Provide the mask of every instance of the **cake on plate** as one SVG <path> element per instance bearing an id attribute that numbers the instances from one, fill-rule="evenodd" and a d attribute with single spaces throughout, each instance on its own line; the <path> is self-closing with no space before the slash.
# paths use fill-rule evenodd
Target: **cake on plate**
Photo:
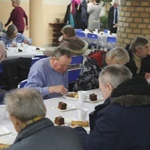
<path id="1" fill-rule="evenodd" d="M 61 116 L 59 116 L 55 118 L 54 123 L 58 125 L 59 125 L 59 126 L 64 124 L 64 118 Z"/>
<path id="2" fill-rule="evenodd" d="M 61 102 L 58 103 L 58 108 L 62 110 L 65 110 L 67 107 L 67 103 Z"/>
<path id="3" fill-rule="evenodd" d="M 92 101 L 96 101 L 97 99 L 97 95 L 93 93 L 89 95 L 89 99 Z"/>

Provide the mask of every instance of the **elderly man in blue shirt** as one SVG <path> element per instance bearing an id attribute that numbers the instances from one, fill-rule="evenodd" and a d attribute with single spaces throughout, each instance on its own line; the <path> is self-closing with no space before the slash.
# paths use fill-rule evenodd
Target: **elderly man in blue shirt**
<path id="1" fill-rule="evenodd" d="M 67 93 L 68 92 L 67 87 L 68 89 L 68 77 L 67 70 L 69 65 L 70 65 L 72 59 L 71 52 L 67 49 L 63 48 L 59 48 L 52 54 L 54 55 L 50 58 L 45 58 L 38 61 L 31 67 L 28 77 L 27 83 L 25 86 L 25 87 L 29 87 L 36 88 L 42 95 L 44 99 L 49 98 L 60 96 Z"/>

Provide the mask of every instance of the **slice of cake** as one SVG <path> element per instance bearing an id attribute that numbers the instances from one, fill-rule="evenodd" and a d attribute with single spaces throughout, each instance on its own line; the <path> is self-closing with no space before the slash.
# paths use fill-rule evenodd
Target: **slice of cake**
<path id="1" fill-rule="evenodd" d="M 59 102 L 58 104 L 58 108 L 62 110 L 65 110 L 67 108 L 67 104 L 63 102 Z"/>
<path id="2" fill-rule="evenodd" d="M 22 52 L 22 50 L 20 49 L 18 49 L 18 52 Z"/>
<path id="3" fill-rule="evenodd" d="M 36 47 L 36 50 L 40 50 L 40 48 L 38 47 Z"/>
<path id="4" fill-rule="evenodd" d="M 97 99 L 97 95 L 93 93 L 89 95 L 89 99 L 92 101 L 96 101 Z"/>
<path id="5" fill-rule="evenodd" d="M 64 118 L 62 116 L 58 116 L 57 118 L 56 116 L 54 123 L 58 125 L 63 125 L 64 123 Z"/>

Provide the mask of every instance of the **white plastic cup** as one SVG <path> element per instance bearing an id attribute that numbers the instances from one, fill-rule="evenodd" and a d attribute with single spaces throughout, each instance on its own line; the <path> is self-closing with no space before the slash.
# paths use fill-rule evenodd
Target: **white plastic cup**
<path id="1" fill-rule="evenodd" d="M 88 29 L 85 29 L 86 34 L 88 31 Z"/>
<path id="2" fill-rule="evenodd" d="M 0 121 L 1 123 L 4 119 L 6 115 L 5 105 L 0 105 Z"/>
<path id="3" fill-rule="evenodd" d="M 98 29 L 95 29 L 95 33 L 98 34 Z"/>
<path id="4" fill-rule="evenodd" d="M 88 112 L 88 109 L 86 108 L 78 108 L 78 117 L 79 121 L 86 121 L 86 117 Z"/>
<path id="5" fill-rule="evenodd" d="M 84 91 L 78 91 L 79 101 L 80 103 L 84 103 L 84 102 L 86 98 L 86 92 Z"/>

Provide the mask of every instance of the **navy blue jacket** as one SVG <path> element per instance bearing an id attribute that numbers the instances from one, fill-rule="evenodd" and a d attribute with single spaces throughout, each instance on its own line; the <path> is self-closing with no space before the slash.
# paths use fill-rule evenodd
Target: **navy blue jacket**
<path id="1" fill-rule="evenodd" d="M 96 113 L 95 124 L 94 128 L 91 131 L 89 135 L 86 132 L 82 127 L 75 128 L 75 129 L 83 140 L 85 150 L 150 150 L 150 86 L 143 77 L 137 77 L 126 82 L 118 86 L 112 93 L 111 98 L 112 96 L 111 103 Z"/>

